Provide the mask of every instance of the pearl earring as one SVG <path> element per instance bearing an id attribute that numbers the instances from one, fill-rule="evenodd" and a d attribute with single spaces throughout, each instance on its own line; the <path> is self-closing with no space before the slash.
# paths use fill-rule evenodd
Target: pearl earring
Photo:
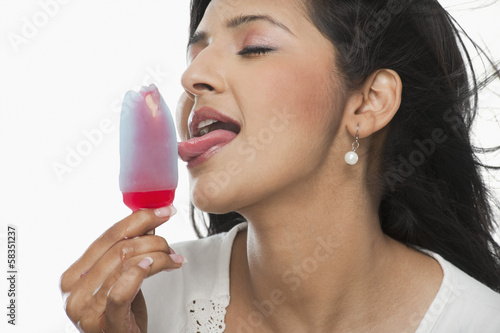
<path id="1" fill-rule="evenodd" d="M 352 151 L 348 152 L 345 156 L 345 162 L 349 165 L 355 165 L 358 161 L 359 158 L 356 152 L 356 151 L 359 147 L 359 126 L 358 124 L 356 131 L 355 142 L 352 143 Z"/>

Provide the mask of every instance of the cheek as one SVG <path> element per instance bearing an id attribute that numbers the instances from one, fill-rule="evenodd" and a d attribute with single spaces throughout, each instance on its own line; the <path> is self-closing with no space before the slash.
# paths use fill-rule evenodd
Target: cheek
<path id="1" fill-rule="evenodd" d="M 303 142 L 316 139 L 327 140 L 326 133 L 335 134 L 335 127 L 340 119 L 340 92 L 329 69 L 329 64 L 325 61 L 320 62 L 316 61 L 298 62 L 292 59 L 288 62 L 281 61 L 268 68 L 258 71 L 261 73 L 259 83 L 247 88 L 255 92 L 254 96 L 260 96 L 255 101 L 258 114 L 260 123 L 265 123 L 269 116 L 273 116 L 278 113 L 287 123 L 287 130 L 284 134 L 285 140 L 294 139 L 289 136 L 301 137 Z"/>
<path id="2" fill-rule="evenodd" d="M 299 62 L 295 59 L 282 59 L 259 66 L 258 70 L 239 71 L 239 79 L 230 83 L 244 118 L 244 124 L 241 134 L 224 159 L 214 163 L 210 170 L 192 175 L 191 190 L 193 202 L 202 210 L 219 213 L 235 210 L 257 200 L 261 200 L 301 178 L 314 172 L 328 152 L 338 125 L 340 105 L 337 101 L 339 92 L 330 74 L 324 69 L 329 67 L 327 62 Z"/>

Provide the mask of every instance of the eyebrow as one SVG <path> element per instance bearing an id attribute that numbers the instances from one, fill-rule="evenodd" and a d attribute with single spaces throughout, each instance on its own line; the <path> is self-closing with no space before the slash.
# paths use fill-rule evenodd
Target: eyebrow
<path id="1" fill-rule="evenodd" d="M 292 35 L 294 35 L 290 29 L 286 26 L 267 15 L 241 15 L 231 19 L 226 22 L 225 26 L 230 29 L 234 29 L 242 25 L 252 22 L 262 20 L 272 24 L 273 25 L 278 27 Z M 188 50 L 192 45 L 208 39 L 208 34 L 204 31 L 198 31 L 193 34 L 189 39 L 188 45 L 186 46 Z"/>

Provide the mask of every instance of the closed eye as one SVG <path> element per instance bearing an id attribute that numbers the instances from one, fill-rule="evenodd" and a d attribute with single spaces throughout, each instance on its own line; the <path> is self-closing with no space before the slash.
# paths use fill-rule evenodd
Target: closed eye
<path id="1" fill-rule="evenodd" d="M 248 56 L 261 55 L 269 53 L 275 50 L 275 49 L 269 47 L 261 46 L 248 46 L 236 54 L 243 56 Z"/>

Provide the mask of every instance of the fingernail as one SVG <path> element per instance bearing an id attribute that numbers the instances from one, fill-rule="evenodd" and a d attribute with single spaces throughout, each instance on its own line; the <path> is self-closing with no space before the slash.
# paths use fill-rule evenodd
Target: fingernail
<path id="1" fill-rule="evenodd" d="M 176 254 L 171 254 L 169 255 L 175 263 L 182 264 L 186 264 L 188 262 L 187 258 L 183 257 L 182 255 Z"/>
<path id="2" fill-rule="evenodd" d="M 146 257 L 140 261 L 138 265 L 139 266 L 144 269 L 146 269 L 152 265 L 153 261 L 154 260 L 150 257 Z"/>
<path id="3" fill-rule="evenodd" d="M 176 253 L 173 248 L 170 247 L 169 249 L 171 254 L 176 254 Z"/>
<path id="4" fill-rule="evenodd" d="M 176 214 L 177 211 L 175 207 L 173 206 L 169 206 L 160 208 L 154 210 L 155 215 L 160 218 L 172 217 L 172 216 Z"/>

